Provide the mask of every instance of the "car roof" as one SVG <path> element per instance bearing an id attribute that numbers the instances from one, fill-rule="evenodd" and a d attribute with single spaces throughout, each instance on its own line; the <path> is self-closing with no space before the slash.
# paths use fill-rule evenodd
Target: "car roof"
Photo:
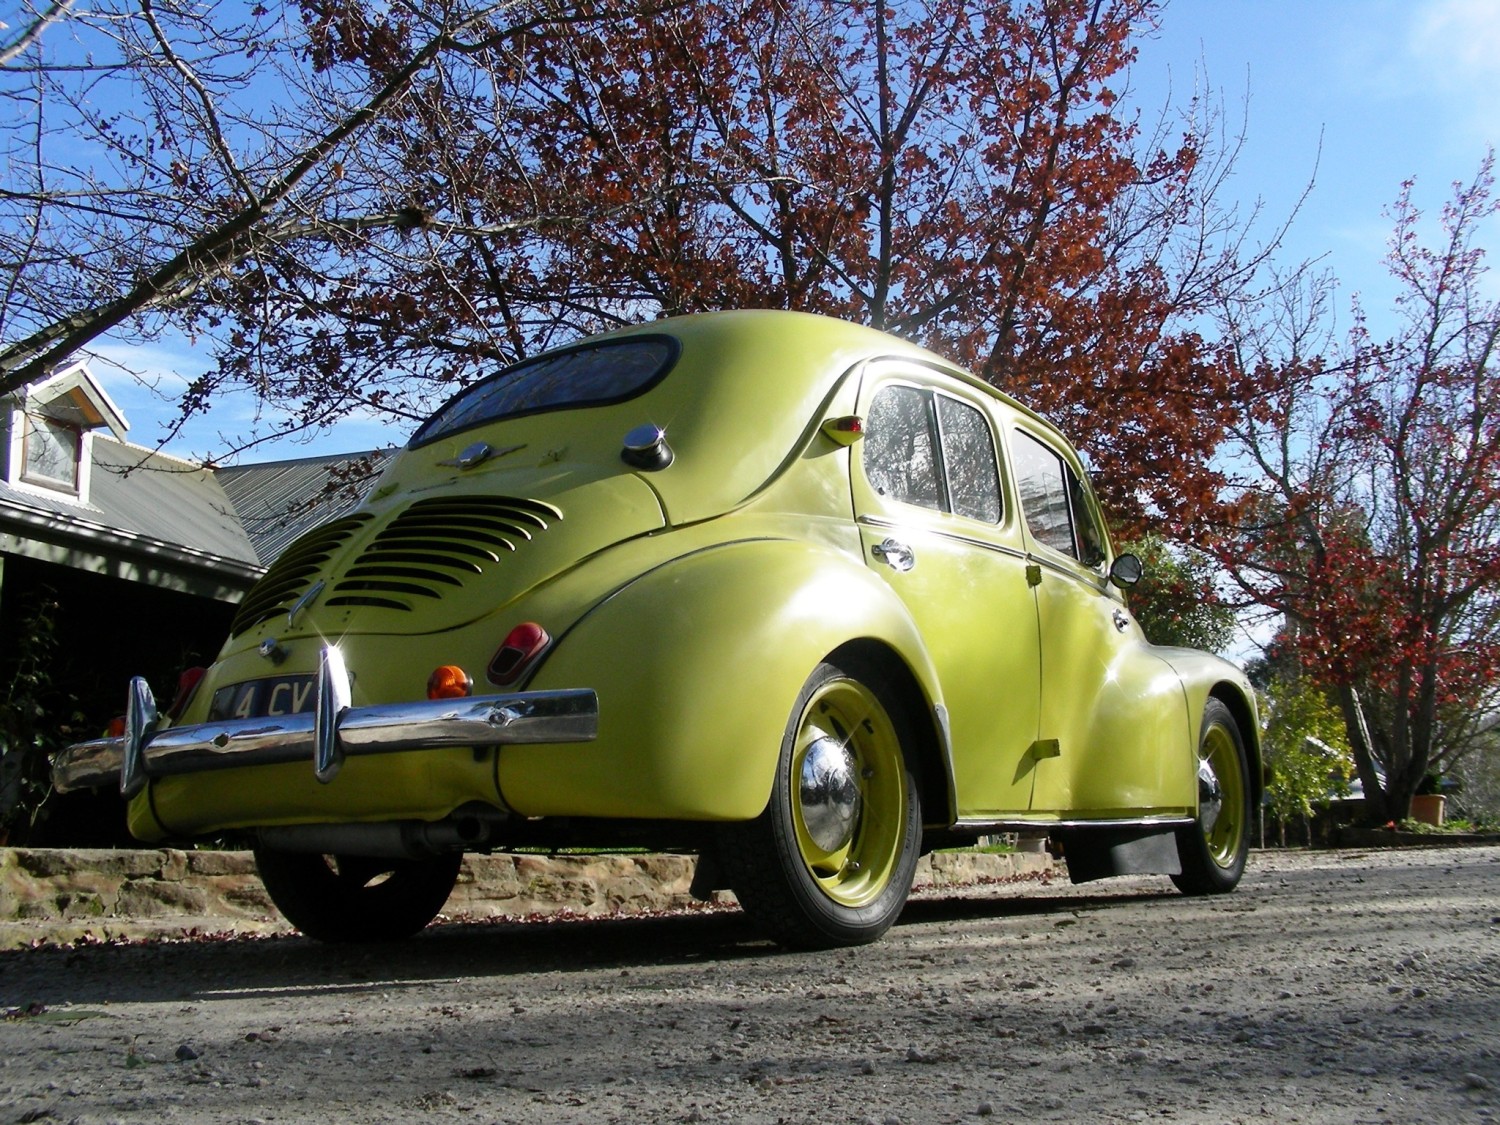
<path id="1" fill-rule="evenodd" d="M 685 344 L 733 341 L 741 346 L 769 333 L 794 339 L 811 368 L 842 376 L 856 362 L 908 359 L 994 398 L 999 399 L 1042 426 L 1063 437 L 1056 425 L 1018 400 L 932 350 L 885 331 L 822 314 L 772 309 L 740 309 L 686 314 L 645 322 L 589 338 L 589 342 L 643 335 L 669 335 Z M 847 356 L 846 364 L 826 361 Z"/>

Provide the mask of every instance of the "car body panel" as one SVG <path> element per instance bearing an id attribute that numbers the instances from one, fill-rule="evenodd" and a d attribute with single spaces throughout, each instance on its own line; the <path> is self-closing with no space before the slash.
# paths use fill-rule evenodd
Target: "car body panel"
<path id="1" fill-rule="evenodd" d="M 961 818 L 981 818 L 1029 811 L 1033 783 L 1031 750 L 1038 736 L 1041 681 L 1040 637 L 1035 603 L 1026 575 L 1025 539 L 1012 502 L 1004 505 L 1004 518 L 997 523 L 965 518 L 883 496 L 860 463 L 851 469 L 852 493 L 867 562 L 902 601 L 918 626 L 930 658 L 942 671 L 942 686 L 953 748 L 953 782 Z M 864 375 L 859 412 L 868 418 L 875 395 L 887 388 L 919 388 L 931 380 L 930 368 L 898 361 L 869 366 Z M 879 560 L 876 549 L 892 538 L 911 552 L 912 568 L 903 571 Z M 983 405 L 985 397 L 962 386 L 947 391 L 969 405 Z"/>
<path id="2" fill-rule="evenodd" d="M 919 633 L 896 599 L 850 556 L 789 540 L 767 539 L 728 544 L 687 556 L 652 571 L 599 606 L 570 633 L 533 683 L 537 689 L 586 682 L 599 693 L 601 721 L 598 741 L 565 752 L 546 747 L 509 747 L 502 757 L 499 779 L 508 804 L 522 814 L 748 820 L 764 809 L 788 714 L 809 668 L 850 641 L 869 640 L 898 652 L 921 653 Z M 934 677 L 923 661 L 914 671 L 935 694 Z M 670 645 L 650 646 L 650 637 L 675 637 Z M 704 669 L 734 669 L 734 675 L 706 675 Z"/>

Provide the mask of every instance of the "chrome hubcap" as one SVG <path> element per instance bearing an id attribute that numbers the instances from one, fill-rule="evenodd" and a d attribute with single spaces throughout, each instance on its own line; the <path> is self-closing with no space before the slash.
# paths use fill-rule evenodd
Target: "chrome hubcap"
<path id="1" fill-rule="evenodd" d="M 835 738 L 822 735 L 811 744 L 803 757 L 799 785 L 799 799 L 803 821 L 808 837 L 820 848 L 830 853 L 846 847 L 852 840 L 861 808 L 861 800 L 855 756 L 848 747 Z"/>
<path id="2" fill-rule="evenodd" d="M 1223 788 L 1210 759 L 1200 759 L 1198 773 L 1200 819 L 1203 832 L 1207 835 L 1212 833 L 1223 808 L 1224 798 Z"/>

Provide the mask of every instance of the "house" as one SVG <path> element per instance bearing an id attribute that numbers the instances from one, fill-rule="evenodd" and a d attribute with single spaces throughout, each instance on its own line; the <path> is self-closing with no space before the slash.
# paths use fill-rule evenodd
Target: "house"
<path id="1" fill-rule="evenodd" d="M 355 504 L 358 486 L 330 493 L 326 487 L 350 466 L 378 466 L 381 453 L 309 458 L 220 469 L 209 468 L 127 441 L 128 421 L 81 361 L 0 400 L 0 739 L 21 743 L 15 728 L 28 704 L 39 703 L 49 715 L 44 737 L 59 743 L 97 735 L 109 718 L 123 710 L 127 682 L 132 675 L 145 675 L 164 706 L 169 702 L 181 669 L 210 662 L 223 642 L 239 598 L 299 532 Z M 19 662 L 34 662 L 43 659 L 42 699 L 20 699 Z M 0 814 L 16 768 L 0 771 Z"/>

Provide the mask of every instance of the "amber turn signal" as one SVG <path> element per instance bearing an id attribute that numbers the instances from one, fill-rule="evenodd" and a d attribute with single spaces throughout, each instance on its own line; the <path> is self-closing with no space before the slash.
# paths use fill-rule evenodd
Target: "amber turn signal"
<path id="1" fill-rule="evenodd" d="M 431 700 L 468 697 L 472 692 L 472 679 L 462 668 L 450 665 L 436 667 L 429 677 L 427 685 L 427 697 Z"/>

